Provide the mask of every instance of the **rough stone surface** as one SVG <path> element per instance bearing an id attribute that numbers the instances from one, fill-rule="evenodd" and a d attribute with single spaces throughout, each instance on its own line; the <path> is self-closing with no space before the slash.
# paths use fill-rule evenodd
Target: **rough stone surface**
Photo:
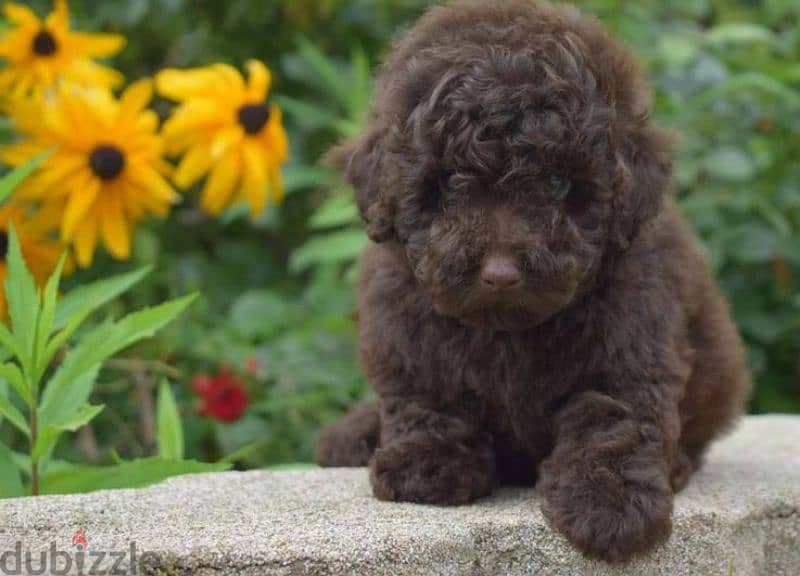
<path id="1" fill-rule="evenodd" d="M 747 417 L 735 432 L 712 449 L 705 467 L 677 498 L 672 539 L 655 553 L 619 567 L 586 560 L 545 524 L 537 499 L 531 490 L 506 489 L 474 505 L 452 508 L 386 503 L 373 500 L 364 469 L 228 473 L 177 478 L 151 488 L 0 502 L 0 555 L 21 541 L 23 564 L 26 551 L 32 551 L 35 569 L 41 551 L 50 551 L 51 542 L 72 554 L 73 573 L 79 573 L 72 535 L 83 527 L 90 551 L 130 551 L 131 542 L 136 542 L 138 573 L 210 575 L 215 574 L 426 575 L 612 575 L 795 576 L 800 574 L 800 416 Z M 111 574 L 112 560 L 108 556 L 100 566 Z M 158 554 L 144 563 L 139 562 L 144 551 Z M 89 574 L 89 559 L 85 557 L 83 574 Z M 141 567 L 156 564 L 156 570 Z"/>

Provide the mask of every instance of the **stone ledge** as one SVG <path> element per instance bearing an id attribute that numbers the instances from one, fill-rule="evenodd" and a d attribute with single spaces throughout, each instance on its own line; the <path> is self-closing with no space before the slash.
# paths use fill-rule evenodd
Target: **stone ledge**
<path id="1" fill-rule="evenodd" d="M 128 551 L 134 541 L 139 559 L 144 552 L 155 553 L 160 561 L 159 574 L 214 575 L 218 574 L 423 575 L 455 574 L 488 575 L 612 575 L 795 576 L 800 573 L 800 417 L 765 416 L 745 418 L 738 430 L 712 449 L 706 466 L 677 498 L 672 539 L 650 556 L 619 567 L 586 560 L 545 524 L 532 490 L 506 489 L 474 505 L 451 509 L 374 501 L 364 469 L 231 473 L 181 477 L 147 489 L 0 501 L 0 555 L 22 541 L 23 551 L 32 550 L 35 567 L 39 551 L 48 550 L 52 542 L 75 557 L 72 536 L 81 527 L 86 533 L 89 551 Z M 102 566 L 110 570 L 110 558 Z"/>

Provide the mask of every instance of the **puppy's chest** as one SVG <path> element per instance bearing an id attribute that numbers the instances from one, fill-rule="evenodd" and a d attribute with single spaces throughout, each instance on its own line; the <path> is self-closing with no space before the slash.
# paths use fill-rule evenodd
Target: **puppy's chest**
<path id="1" fill-rule="evenodd" d="M 525 437 L 536 436 L 550 428 L 550 417 L 556 405 L 576 387 L 579 377 L 576 359 L 564 346 L 534 334 L 509 333 L 477 338 L 465 358 L 464 382 L 469 390 L 481 398 L 487 420 L 497 431 Z"/>

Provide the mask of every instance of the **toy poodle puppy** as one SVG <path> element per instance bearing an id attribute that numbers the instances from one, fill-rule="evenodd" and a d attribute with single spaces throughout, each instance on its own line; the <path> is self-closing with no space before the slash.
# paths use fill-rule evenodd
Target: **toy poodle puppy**
<path id="1" fill-rule="evenodd" d="M 369 466 L 373 492 L 379 499 L 448 505 L 463 504 L 489 494 L 498 484 L 536 484 L 548 522 L 588 555 L 616 562 L 651 549 L 670 535 L 673 495 L 700 464 L 705 447 L 742 413 L 751 386 L 742 344 L 693 236 L 673 203 L 666 199 L 671 173 L 671 135 L 650 123 L 648 89 L 630 52 L 611 38 L 597 21 L 572 7 L 529 0 L 466 0 L 433 9 L 395 44 L 378 78 L 374 106 L 363 133 L 335 150 L 333 157 L 355 189 L 355 199 L 372 241 L 363 257 L 359 293 L 359 345 L 364 374 L 380 398 L 360 406 L 321 434 L 317 458 L 323 466 Z"/>

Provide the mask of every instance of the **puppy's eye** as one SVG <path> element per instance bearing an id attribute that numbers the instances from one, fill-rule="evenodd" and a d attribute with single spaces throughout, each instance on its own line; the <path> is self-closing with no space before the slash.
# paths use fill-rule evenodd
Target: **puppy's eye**
<path id="1" fill-rule="evenodd" d="M 553 200 L 559 202 L 565 199 L 569 194 L 572 188 L 572 183 L 570 179 L 554 175 L 549 179 L 550 195 Z"/>

